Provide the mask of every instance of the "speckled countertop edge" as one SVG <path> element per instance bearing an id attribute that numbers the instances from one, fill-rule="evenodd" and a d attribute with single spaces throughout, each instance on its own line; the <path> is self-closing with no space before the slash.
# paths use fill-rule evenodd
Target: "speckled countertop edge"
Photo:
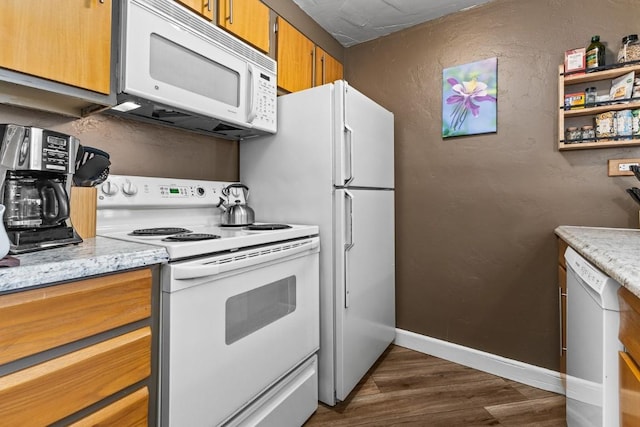
<path id="1" fill-rule="evenodd" d="M 13 292 L 27 288 L 115 272 L 162 263 L 168 261 L 168 254 L 163 247 L 122 241 L 101 237 L 86 239 L 80 244 L 50 249 L 18 255 L 14 255 L 21 263 L 19 267 L 0 268 L 0 293 L 7 292 Z"/>
<path id="2" fill-rule="evenodd" d="M 640 230 L 634 229 L 610 228 L 570 226 L 560 226 L 555 229 L 555 234 L 560 237 L 585 258 L 634 294 L 640 298 Z"/>

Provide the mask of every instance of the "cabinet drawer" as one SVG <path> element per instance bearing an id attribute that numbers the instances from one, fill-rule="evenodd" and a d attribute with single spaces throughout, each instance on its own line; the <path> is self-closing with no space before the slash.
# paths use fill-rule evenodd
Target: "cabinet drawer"
<path id="1" fill-rule="evenodd" d="M 620 396 L 620 425 L 624 427 L 629 426 L 636 426 L 640 425 L 640 405 L 637 403 L 640 402 L 640 371 L 634 361 L 630 358 L 628 354 L 623 352 L 619 352 Z"/>
<path id="2" fill-rule="evenodd" d="M 151 313 L 151 287 L 152 277 L 150 269 L 144 269 L 65 284 L 0 296 L 0 364 L 6 363 L 121 326 L 149 317 Z"/>
<path id="3" fill-rule="evenodd" d="M 78 421 L 70 425 L 70 427 L 91 427 L 96 426 L 107 427 L 111 426 L 116 427 L 124 426 L 137 427 L 148 426 L 148 415 L 149 393 L 148 388 L 145 387 L 133 393 Z"/>
<path id="4" fill-rule="evenodd" d="M 46 425 L 70 415 L 111 395 L 149 376 L 151 355 L 151 331 L 148 326 L 134 331 L 0 378 L 0 410 L 3 425 Z"/>
<path id="5" fill-rule="evenodd" d="M 621 287 L 618 292 L 620 305 L 620 323 L 619 338 L 626 350 L 636 361 L 640 361 L 640 299 L 625 288 Z"/>

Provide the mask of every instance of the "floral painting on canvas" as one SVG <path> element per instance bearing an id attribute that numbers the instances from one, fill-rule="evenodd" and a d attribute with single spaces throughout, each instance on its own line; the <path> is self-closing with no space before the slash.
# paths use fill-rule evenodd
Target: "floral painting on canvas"
<path id="1" fill-rule="evenodd" d="M 497 58 L 488 59 L 444 69 L 443 74 L 443 82 L 442 137 L 449 137 L 497 132 Z"/>

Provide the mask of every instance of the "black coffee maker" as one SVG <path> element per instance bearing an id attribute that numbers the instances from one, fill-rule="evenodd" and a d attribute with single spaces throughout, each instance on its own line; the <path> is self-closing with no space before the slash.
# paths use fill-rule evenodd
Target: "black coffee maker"
<path id="1" fill-rule="evenodd" d="M 69 197 L 73 175 L 75 171 L 75 158 L 79 143 L 75 137 L 46 129 L 12 124 L 0 124 L 0 203 L 5 206 L 3 222 L 10 241 L 10 253 L 16 254 L 83 242 L 75 231 L 70 221 Z"/>

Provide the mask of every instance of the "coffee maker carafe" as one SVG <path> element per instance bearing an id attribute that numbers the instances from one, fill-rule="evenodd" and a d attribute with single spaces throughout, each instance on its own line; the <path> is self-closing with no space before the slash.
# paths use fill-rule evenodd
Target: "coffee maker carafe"
<path id="1" fill-rule="evenodd" d="M 0 204 L 6 205 L 3 222 L 10 241 L 10 253 L 15 254 L 82 242 L 81 238 L 75 231 L 70 221 L 69 196 L 72 179 L 75 169 L 75 158 L 79 143 L 75 137 L 57 132 L 40 128 L 10 124 L 0 124 Z"/>

